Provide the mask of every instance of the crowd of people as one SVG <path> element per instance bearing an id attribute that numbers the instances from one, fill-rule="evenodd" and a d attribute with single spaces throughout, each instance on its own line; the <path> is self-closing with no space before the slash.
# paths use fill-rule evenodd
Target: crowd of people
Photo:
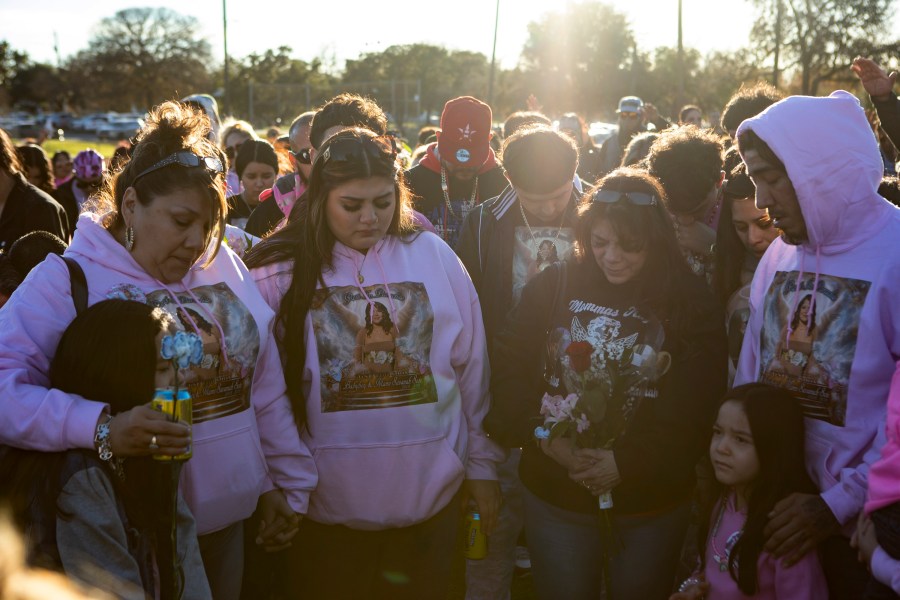
<path id="1" fill-rule="evenodd" d="M 201 94 L 155 106 L 135 140 L 108 161 L 93 149 L 48 157 L 36 143 L 19 147 L 0 129 L 0 495 L 24 536 L 27 563 L 122 598 L 435 598 L 451 588 L 465 513 L 489 536 L 486 557 L 464 561 L 467 599 L 508 599 L 516 565 L 527 565 L 540 599 L 880 599 L 900 596 L 900 306 L 895 297 L 900 268 L 896 167 L 900 110 L 891 75 L 864 57 L 853 65 L 874 109 L 842 90 L 825 97 L 785 97 L 766 83 L 741 88 L 707 127 L 700 106 L 686 105 L 671 123 L 636 95 L 620 99 L 615 132 L 598 146 L 578 113 L 514 112 L 498 129 L 490 105 L 468 95 L 447 101 L 438 127 L 424 127 L 411 149 L 372 99 L 343 93 L 262 139 L 248 122 L 220 119 L 214 98 Z M 155 404 L 189 391 L 193 410 L 177 420 Z"/>

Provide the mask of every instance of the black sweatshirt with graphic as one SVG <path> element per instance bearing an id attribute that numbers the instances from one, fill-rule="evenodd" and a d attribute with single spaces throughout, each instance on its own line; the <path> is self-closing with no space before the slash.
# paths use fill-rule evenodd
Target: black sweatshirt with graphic
<path id="1" fill-rule="evenodd" d="M 565 469 L 541 451 L 534 440 L 534 429 L 544 422 L 539 410 L 544 393 L 566 395 L 566 381 L 572 381 L 572 371 L 560 359 L 568 343 L 584 340 L 609 350 L 646 347 L 671 354 L 671 367 L 644 395 L 629 418 L 625 432 L 612 447 L 622 482 L 612 492 L 617 514 L 653 513 L 670 509 L 689 498 L 693 489 L 696 464 L 706 450 L 710 428 L 720 399 L 726 389 L 727 351 L 723 313 L 702 281 L 687 273 L 670 299 L 679 309 L 662 321 L 637 299 L 637 287 L 630 283 L 615 285 L 608 283 L 591 257 L 582 262 L 569 261 L 561 278 L 559 266 L 550 267 L 526 285 L 520 301 L 496 341 L 492 358 L 492 409 L 484 424 L 492 439 L 508 447 L 524 447 L 519 474 L 526 488 L 544 501 L 570 511 L 597 514 L 597 498 L 570 479 Z M 566 289 L 556 292 L 563 280 Z"/>

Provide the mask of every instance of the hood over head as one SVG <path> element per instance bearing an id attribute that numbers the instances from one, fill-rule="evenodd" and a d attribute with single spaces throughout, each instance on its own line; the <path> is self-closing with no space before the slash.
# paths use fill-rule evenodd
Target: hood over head
<path id="1" fill-rule="evenodd" d="M 810 239 L 803 245 L 824 254 L 834 254 L 848 250 L 875 234 L 883 224 L 875 215 L 888 208 L 888 203 L 876 193 L 883 174 L 883 166 L 877 142 L 858 99 L 846 91 L 837 91 L 826 97 L 791 96 L 776 103 L 755 117 L 744 121 L 738 128 L 737 137 L 749 130 L 757 134 L 784 164 L 797 196 Z"/>

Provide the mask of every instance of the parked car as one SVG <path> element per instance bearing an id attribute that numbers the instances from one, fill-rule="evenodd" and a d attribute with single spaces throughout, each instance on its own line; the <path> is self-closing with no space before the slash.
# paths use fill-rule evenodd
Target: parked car
<path id="1" fill-rule="evenodd" d="M 102 140 L 110 140 L 114 141 L 132 138 L 144 125 L 143 119 L 132 117 L 126 118 L 117 118 L 112 120 L 105 124 L 99 126 L 96 131 L 97 137 Z"/>
<path id="2" fill-rule="evenodd" d="M 107 124 L 112 120 L 121 116 L 116 113 L 92 113 L 75 119 L 72 124 L 72 128 L 77 131 L 82 132 L 94 133 L 100 127 Z"/>

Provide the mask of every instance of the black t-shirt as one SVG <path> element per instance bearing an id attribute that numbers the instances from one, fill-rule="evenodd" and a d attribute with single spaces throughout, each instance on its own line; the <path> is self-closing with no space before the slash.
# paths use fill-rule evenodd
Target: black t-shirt
<path id="1" fill-rule="evenodd" d="M 544 423 L 539 411 L 544 392 L 556 395 L 579 392 L 582 379 L 566 352 L 570 344 L 587 342 L 591 348 L 591 377 L 604 377 L 604 361 L 627 355 L 626 351 L 644 358 L 664 372 L 655 384 L 648 382 L 629 396 L 623 412 L 627 425 L 612 447 L 621 482 L 612 492 L 618 513 L 632 514 L 665 510 L 689 498 L 693 487 L 695 465 L 704 452 L 717 403 L 725 389 L 727 353 L 723 315 L 701 281 L 687 272 L 677 298 L 681 314 L 676 332 L 668 319 L 661 320 L 638 299 L 636 285 L 610 285 L 591 259 L 566 264 L 565 289 L 558 294 L 561 279 L 559 265 L 548 268 L 526 285 L 520 302 L 497 339 L 492 357 L 492 409 L 485 423 L 488 433 L 503 445 L 524 447 L 519 472 L 524 485 L 533 493 L 552 505 L 576 512 L 597 514 L 597 499 L 569 478 L 568 473 L 534 443 L 534 428 Z"/>
<path id="2" fill-rule="evenodd" d="M 226 222 L 231 225 L 241 229 L 245 229 L 248 219 L 253 211 L 240 194 L 227 197 L 228 211 Z"/>

